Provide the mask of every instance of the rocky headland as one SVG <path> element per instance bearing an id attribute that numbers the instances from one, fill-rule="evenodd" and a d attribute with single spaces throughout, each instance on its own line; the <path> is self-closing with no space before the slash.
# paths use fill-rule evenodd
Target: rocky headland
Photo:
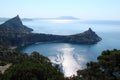
<path id="1" fill-rule="evenodd" d="M 22 21 L 21 20 L 18 15 L 17 16 L 11 19 L 0 25 L 0 45 L 6 45 L 11 47 L 12 46 L 23 46 L 25 45 L 34 43 L 39 42 L 61 42 L 70 43 L 85 44 L 94 44 L 100 41 L 101 40 L 103 40 L 90 28 L 86 31 L 82 33 L 71 35 L 64 36 L 60 35 L 44 34 L 38 33 L 34 33 L 30 32 L 34 30 L 33 29 L 26 27 L 28 26 L 23 25 Z"/>

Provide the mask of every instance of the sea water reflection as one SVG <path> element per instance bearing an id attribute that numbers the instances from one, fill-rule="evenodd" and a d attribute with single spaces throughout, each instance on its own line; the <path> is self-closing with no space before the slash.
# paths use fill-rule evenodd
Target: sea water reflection
<path id="1" fill-rule="evenodd" d="M 38 51 L 39 52 L 43 55 L 48 57 L 54 63 L 60 64 L 65 75 L 66 76 L 76 75 L 76 71 L 79 69 L 82 69 L 86 67 L 86 63 L 90 61 L 97 61 L 97 56 L 99 56 L 103 50 L 110 49 L 115 49 L 113 48 L 120 49 L 120 29 L 120 24 L 111 24 L 113 23 L 104 24 L 100 23 L 99 25 L 98 23 L 90 24 L 77 22 L 71 23 L 52 23 L 45 21 L 32 21 L 30 22 L 24 22 L 24 24 L 34 29 L 34 32 L 38 33 L 42 33 L 66 35 L 78 33 L 82 32 L 86 30 L 90 27 L 102 38 L 102 42 L 101 40 L 99 43 L 92 45 L 84 45 L 78 44 L 60 43 L 39 43 L 30 45 L 26 47 L 22 47 L 24 48 L 20 49 L 24 52 L 30 53 L 34 51 Z"/>

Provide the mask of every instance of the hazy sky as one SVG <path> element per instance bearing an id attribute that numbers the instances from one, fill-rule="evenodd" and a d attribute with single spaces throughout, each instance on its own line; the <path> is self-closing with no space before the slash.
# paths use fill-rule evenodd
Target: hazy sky
<path id="1" fill-rule="evenodd" d="M 71 16 L 78 17 L 82 19 L 89 19 L 106 20 L 120 20 L 120 0 L 0 0 L 0 17 L 12 17 L 17 15 L 18 13 L 20 16 L 21 17 L 52 17 L 67 16 Z"/>

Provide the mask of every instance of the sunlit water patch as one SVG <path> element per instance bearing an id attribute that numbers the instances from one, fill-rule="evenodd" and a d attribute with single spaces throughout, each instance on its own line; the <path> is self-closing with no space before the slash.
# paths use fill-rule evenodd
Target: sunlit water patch
<path id="1" fill-rule="evenodd" d="M 73 56 L 73 54 L 74 48 L 66 47 L 67 48 L 62 48 L 61 50 L 63 53 L 63 62 L 62 63 L 63 69 L 65 76 L 70 76 L 74 74 L 75 75 L 76 75 L 76 71 L 81 68 L 79 64 L 78 64 Z"/>
<path id="2" fill-rule="evenodd" d="M 64 43 L 37 43 L 39 44 L 34 44 L 30 46 L 26 47 L 22 47 L 24 48 L 20 50 L 24 51 L 22 52 L 30 53 L 34 51 L 38 51 L 38 52 L 42 53 L 42 55 L 46 56 L 50 59 L 52 63 L 59 64 L 62 72 L 63 72 L 66 77 L 71 77 L 69 76 L 77 75 L 77 70 L 85 68 L 86 63 L 90 60 L 91 60 L 90 58 L 92 58 L 92 56 L 89 56 L 89 58 L 88 57 L 86 54 L 86 51 L 89 51 L 85 48 L 87 47 L 83 47 L 83 48 L 80 46 L 72 44 Z"/>
<path id="3" fill-rule="evenodd" d="M 24 22 L 24 24 L 31 28 L 32 28 L 35 30 L 32 32 L 39 33 L 55 34 L 62 35 L 68 35 L 73 34 L 80 33 L 86 30 L 90 27 L 102 38 L 102 42 L 101 40 L 99 43 L 92 45 L 82 45 L 78 44 L 60 43 L 41 43 L 30 45 L 26 47 L 22 47 L 24 48 L 20 50 L 27 53 L 30 53 L 34 51 L 37 51 L 43 55 L 49 58 L 53 63 L 60 64 L 60 66 L 65 75 L 65 76 L 70 77 L 68 76 L 76 75 L 76 71 L 79 69 L 82 69 L 86 67 L 86 63 L 90 61 L 97 61 L 97 57 L 101 54 L 102 51 L 108 49 L 112 49 L 117 48 L 115 49 L 120 49 L 120 29 L 120 25 L 118 24 L 111 24 L 113 23 L 107 24 L 101 24 L 93 23 L 95 24 L 87 23 L 89 24 L 78 22 L 80 21 L 76 22 L 66 21 L 65 20 L 61 21 L 62 20 L 52 21 L 53 22 L 46 20 L 34 20 L 36 21 L 28 22 Z"/>
<path id="4" fill-rule="evenodd" d="M 81 67 L 83 66 L 79 65 L 79 63 L 77 61 L 74 56 L 74 48 L 73 48 L 66 44 L 66 46 L 65 44 L 62 48 L 58 49 L 58 53 L 56 57 L 49 57 L 53 63 L 60 64 L 65 75 L 65 76 L 69 77 L 67 76 L 76 75 L 77 75 L 76 71 L 83 68 Z M 79 60 L 78 61 L 79 61 L 80 59 L 82 64 L 82 60 L 80 58 L 81 58 L 79 54 Z"/>

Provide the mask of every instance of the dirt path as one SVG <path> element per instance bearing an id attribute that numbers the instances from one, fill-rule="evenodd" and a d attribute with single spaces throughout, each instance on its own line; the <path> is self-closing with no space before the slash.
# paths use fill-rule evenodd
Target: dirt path
<path id="1" fill-rule="evenodd" d="M 7 64 L 4 66 L 0 66 L 0 70 L 2 74 L 6 71 L 4 70 L 6 70 L 13 64 L 10 63 L 8 64 Z"/>

